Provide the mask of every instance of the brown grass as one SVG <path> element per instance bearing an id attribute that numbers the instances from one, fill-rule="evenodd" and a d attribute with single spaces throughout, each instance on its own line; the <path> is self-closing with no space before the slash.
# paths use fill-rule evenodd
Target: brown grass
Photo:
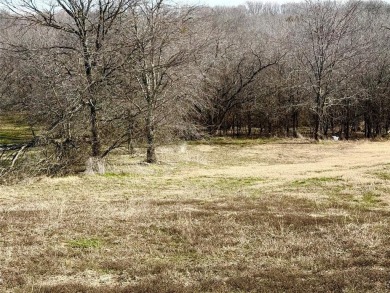
<path id="1" fill-rule="evenodd" d="M 245 143 L 203 144 L 162 147 L 158 150 L 162 162 L 154 166 L 140 164 L 142 157 L 131 157 L 118 153 L 108 161 L 108 173 L 103 176 L 76 176 L 64 178 L 34 178 L 19 185 L 0 187 L 0 292 L 272 292 L 390 292 L 390 211 L 389 207 L 390 149 L 388 142 L 374 142 L 305 144 L 298 141 L 275 141 L 268 144 Z"/>

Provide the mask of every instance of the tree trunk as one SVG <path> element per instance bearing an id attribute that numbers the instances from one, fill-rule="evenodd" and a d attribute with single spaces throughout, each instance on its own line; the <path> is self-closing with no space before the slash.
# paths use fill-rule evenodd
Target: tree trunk
<path id="1" fill-rule="evenodd" d="M 315 116 L 315 123 L 314 134 L 314 138 L 317 142 L 319 139 L 320 123 L 320 118 L 318 113 L 316 113 Z"/>
<path id="2" fill-rule="evenodd" d="M 100 155 L 100 143 L 98 135 L 97 115 L 96 108 L 92 103 L 89 105 L 90 109 L 90 120 L 91 126 L 90 124 L 91 130 L 91 153 L 92 157 L 99 157 Z"/>
<path id="3" fill-rule="evenodd" d="M 214 115 L 210 113 L 208 113 L 207 118 L 207 131 L 210 136 L 215 135 L 217 131 L 215 124 L 215 122 Z"/>
<path id="4" fill-rule="evenodd" d="M 146 120 L 147 141 L 147 155 L 146 162 L 149 163 L 156 163 L 157 159 L 155 151 L 155 146 L 154 125 L 154 121 L 153 104 L 150 98 L 148 100 L 148 110 Z"/>
<path id="5" fill-rule="evenodd" d="M 272 123 L 270 118 L 268 116 L 267 120 L 268 126 L 268 136 L 271 137 L 272 135 Z"/>
<path id="6" fill-rule="evenodd" d="M 88 160 L 86 164 L 86 173 L 89 174 L 95 174 L 93 173 L 104 174 L 105 172 L 105 164 L 104 159 L 100 157 L 101 155 L 101 146 L 99 137 L 98 132 L 97 113 L 95 105 L 92 103 L 89 104 L 90 112 L 90 120 L 91 142 L 91 156 Z"/>
<path id="7" fill-rule="evenodd" d="M 372 127 L 370 114 L 365 114 L 364 117 L 365 133 L 365 137 L 367 138 L 371 138 L 372 136 Z"/>
<path id="8" fill-rule="evenodd" d="M 87 163 L 87 173 L 97 173 L 101 174 L 105 173 L 105 167 L 104 161 L 100 158 L 101 152 L 101 147 L 99 135 L 97 113 L 97 101 L 94 97 L 93 86 L 92 68 L 93 68 L 92 64 L 91 55 L 89 51 L 87 38 L 86 40 L 86 35 L 80 36 L 80 40 L 83 47 L 84 64 L 85 70 L 85 74 L 88 84 L 88 91 L 87 95 L 89 100 L 88 102 L 89 112 L 91 140 L 91 157 Z"/>
<path id="9" fill-rule="evenodd" d="M 298 138 L 298 111 L 296 110 L 294 110 L 293 113 L 292 121 L 293 135 L 294 138 Z"/>
<path id="10" fill-rule="evenodd" d="M 135 155 L 135 150 L 133 138 L 133 125 L 132 121 L 129 121 L 128 129 L 127 146 L 129 154 L 133 155 L 134 153 Z"/>
<path id="11" fill-rule="evenodd" d="M 104 159 L 97 157 L 91 157 L 87 160 L 86 165 L 86 169 L 85 173 L 88 174 L 104 174 L 105 172 L 105 164 Z"/>
<path id="12" fill-rule="evenodd" d="M 322 122 L 322 118 L 321 99 L 321 83 L 319 82 L 318 86 L 320 89 L 320 93 L 317 93 L 316 98 L 316 111 L 314 119 L 315 119 L 314 138 L 317 141 L 319 141 Z"/>
<path id="13" fill-rule="evenodd" d="M 252 134 L 252 121 L 251 112 L 248 112 L 247 117 L 248 121 L 247 125 L 248 123 L 247 134 L 249 138 Z"/>

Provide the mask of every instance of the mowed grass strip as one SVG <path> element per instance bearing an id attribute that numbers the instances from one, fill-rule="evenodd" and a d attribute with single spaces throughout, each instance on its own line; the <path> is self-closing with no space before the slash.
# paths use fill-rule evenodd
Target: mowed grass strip
<path id="1" fill-rule="evenodd" d="M 181 164 L 193 158 L 198 160 L 202 153 L 203 145 L 188 146 L 186 154 L 164 153 L 167 163 L 151 166 L 136 163 L 134 158 L 118 168 L 110 163 L 108 175 L 59 178 L 45 178 L 12 186 L 0 187 L 0 292 L 267 292 L 388 292 L 390 276 L 390 213 L 383 190 L 386 182 L 374 175 L 382 166 L 370 161 L 366 168 L 350 168 L 353 164 L 361 166 L 362 161 L 355 162 L 355 157 L 341 170 L 340 164 L 326 164 L 346 146 L 334 144 L 327 146 L 324 162 L 308 172 L 300 145 L 299 155 L 291 169 L 274 170 L 270 162 L 260 160 L 258 170 L 254 164 L 233 174 L 226 170 L 227 164 L 220 156 L 219 147 L 215 146 L 200 163 Z M 329 188 L 338 187 L 337 192 L 343 193 L 340 186 L 347 186 L 351 199 L 326 192 Z M 263 158 L 268 151 L 270 157 L 281 151 L 272 144 L 260 148 Z M 240 159 L 247 152 L 252 154 L 260 149 L 251 144 L 241 147 Z M 319 155 L 312 145 L 307 145 L 307 162 Z M 369 150 L 365 144 L 355 144 L 347 152 L 359 152 Z M 388 158 L 381 145 L 374 144 L 371 155 L 380 152 L 384 158 Z M 328 170 L 318 178 L 312 176 L 321 168 Z M 367 182 L 377 183 L 367 187 Z"/>

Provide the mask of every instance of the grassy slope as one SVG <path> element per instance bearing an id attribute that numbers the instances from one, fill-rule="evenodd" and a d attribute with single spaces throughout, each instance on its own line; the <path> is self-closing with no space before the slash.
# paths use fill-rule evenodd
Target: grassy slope
<path id="1" fill-rule="evenodd" d="M 188 145 L 160 148 L 159 153 L 162 163 L 154 166 L 140 164 L 142 157 L 130 158 L 125 155 L 114 155 L 108 163 L 108 173 L 103 176 L 87 176 L 33 180 L 17 186 L 0 187 L 0 292 L 388 292 L 390 288 L 390 211 L 389 207 L 390 149 L 388 143 L 337 143 L 315 144 L 286 143 L 275 141 L 270 144 L 258 144 L 254 141 L 243 143 L 228 140 L 221 143 Z"/>
<path id="2" fill-rule="evenodd" d="M 0 144 L 7 144 L 22 143 L 29 140 L 32 136 L 29 126 L 24 124 L 21 120 L 19 115 L 15 115 L 9 114 L 11 115 L 0 115 Z"/>

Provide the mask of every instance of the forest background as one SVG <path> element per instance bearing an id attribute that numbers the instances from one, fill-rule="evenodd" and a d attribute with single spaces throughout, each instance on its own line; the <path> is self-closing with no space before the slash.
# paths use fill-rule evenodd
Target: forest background
<path id="1" fill-rule="evenodd" d="M 241 137 L 306 137 L 318 140 L 333 137 L 340 139 L 374 138 L 386 136 L 390 127 L 390 58 L 388 52 L 390 7 L 386 2 L 373 1 L 365 2 L 307 1 L 299 3 L 276 4 L 251 2 L 235 7 L 192 6 L 161 0 L 58 0 L 48 2 L 24 0 L 2 2 L 0 39 L 1 53 L 0 115 L 2 127 L 1 140 L 1 175 L 10 174 L 16 169 L 36 174 L 60 175 L 82 171 L 86 168 L 91 172 L 104 172 L 104 158 L 117 148 L 125 146 L 131 154 L 136 147 L 146 147 L 146 163 L 157 163 L 156 145 L 176 140 L 193 140 L 219 135 Z"/>

